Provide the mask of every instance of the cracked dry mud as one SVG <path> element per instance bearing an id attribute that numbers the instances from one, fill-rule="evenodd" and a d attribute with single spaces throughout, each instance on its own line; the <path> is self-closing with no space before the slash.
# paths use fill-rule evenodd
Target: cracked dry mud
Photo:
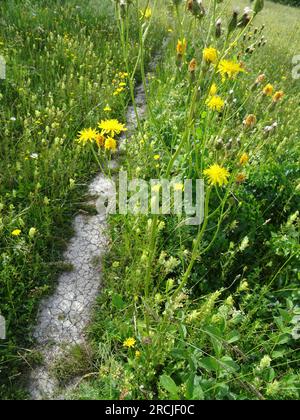
<path id="1" fill-rule="evenodd" d="M 73 266 L 73 270 L 60 275 L 56 289 L 53 295 L 43 300 L 40 305 L 37 323 L 34 333 L 34 337 L 37 344 L 36 349 L 43 357 L 43 364 L 33 369 L 30 375 L 28 388 L 31 400 L 50 399 L 64 399 L 66 391 L 72 387 L 72 383 L 61 390 L 57 380 L 52 373 L 53 365 L 74 345 L 85 345 L 85 330 L 88 325 L 96 298 L 100 291 L 102 266 L 101 259 L 107 249 L 108 239 L 106 232 L 107 228 L 106 211 L 100 213 L 93 215 L 80 214 L 75 217 L 73 224 L 75 233 L 69 244 L 64 256 L 65 262 Z M 110 196 L 114 190 L 112 180 L 102 174 L 98 174 L 89 186 L 89 194 L 94 198 L 88 203 L 96 205 L 97 201 Z M 139 116 L 143 115 L 145 111 L 145 95 L 143 86 L 138 86 L 136 90 L 136 100 Z M 130 106 L 127 113 L 127 126 L 129 131 L 134 129 L 136 125 L 136 119 L 134 109 Z M 115 166 L 117 164 L 114 160 L 111 164 Z"/>

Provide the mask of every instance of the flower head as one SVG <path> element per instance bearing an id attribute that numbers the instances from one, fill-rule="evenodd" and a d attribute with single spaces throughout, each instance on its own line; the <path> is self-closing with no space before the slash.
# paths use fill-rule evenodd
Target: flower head
<path id="1" fill-rule="evenodd" d="M 227 169 L 217 164 L 213 164 L 207 169 L 202 173 L 208 177 L 210 185 L 216 185 L 218 184 L 219 186 L 226 185 L 228 182 L 228 178 L 230 174 Z"/>
<path id="2" fill-rule="evenodd" d="M 251 128 L 255 126 L 257 119 L 255 115 L 254 114 L 250 114 L 244 119 L 243 123 L 246 128 Z"/>
<path id="3" fill-rule="evenodd" d="M 11 234 L 12 236 L 17 237 L 21 235 L 21 230 L 20 229 L 16 229 L 12 231 Z"/>
<path id="4" fill-rule="evenodd" d="M 98 127 L 102 130 L 102 134 L 107 134 L 111 136 L 111 137 L 115 137 L 115 135 L 119 135 L 122 132 L 128 131 L 127 130 L 124 125 L 125 124 L 120 123 L 117 119 L 110 119 L 108 120 L 102 120 L 98 125 Z"/>
<path id="5" fill-rule="evenodd" d="M 152 15 L 152 9 L 149 7 L 147 7 L 145 11 L 143 10 L 139 11 L 141 12 L 141 18 L 144 19 L 142 18 L 146 19 L 150 19 Z"/>
<path id="6" fill-rule="evenodd" d="M 105 144 L 105 139 L 104 135 L 100 134 L 98 134 L 95 140 L 96 144 L 100 147 L 104 146 Z"/>
<path id="7" fill-rule="evenodd" d="M 213 83 L 210 88 L 209 95 L 211 96 L 215 96 L 217 92 L 217 87 L 215 83 Z"/>
<path id="8" fill-rule="evenodd" d="M 270 83 L 266 85 L 263 89 L 263 94 L 267 96 L 271 96 L 273 93 L 274 89 L 273 85 L 271 85 Z"/>
<path id="9" fill-rule="evenodd" d="M 182 40 L 178 40 L 176 48 L 176 51 L 179 56 L 183 56 L 186 50 L 187 46 L 187 42 L 185 38 Z"/>
<path id="10" fill-rule="evenodd" d="M 218 53 L 216 49 L 212 47 L 208 47 L 203 50 L 203 56 L 204 60 L 208 63 L 216 63 L 218 59 Z"/>
<path id="11" fill-rule="evenodd" d="M 104 107 L 103 111 L 104 109 L 104 112 L 111 112 L 112 110 L 108 104 Z"/>
<path id="12" fill-rule="evenodd" d="M 112 150 L 110 151 L 115 152 L 117 148 L 117 143 L 115 139 L 111 137 L 107 137 L 104 144 L 105 150 Z"/>
<path id="13" fill-rule="evenodd" d="M 98 134 L 97 130 L 90 128 L 86 129 L 85 129 L 79 132 L 79 136 L 77 140 L 80 143 L 84 145 L 89 142 L 91 142 L 95 141 Z"/>
<path id="14" fill-rule="evenodd" d="M 221 75 L 224 80 L 227 76 L 227 78 L 231 79 L 236 77 L 240 72 L 245 72 L 240 63 L 223 59 L 220 62 L 218 67 L 218 71 Z"/>
<path id="15" fill-rule="evenodd" d="M 244 164 L 248 163 L 249 159 L 249 155 L 247 153 L 243 153 L 241 157 L 240 158 L 240 162 L 239 160 L 240 165 L 246 165 Z"/>
<path id="16" fill-rule="evenodd" d="M 215 95 L 207 99 L 206 103 L 208 107 L 214 111 L 216 111 L 221 112 L 225 105 L 225 104 L 224 100 L 219 97 L 220 96 Z"/>
<path id="17" fill-rule="evenodd" d="M 275 103 L 279 101 L 283 98 L 284 94 L 284 92 L 282 91 L 279 91 L 275 92 L 275 93 L 273 97 L 273 102 L 275 102 Z"/>
<path id="18" fill-rule="evenodd" d="M 123 346 L 127 348 L 133 348 L 135 346 L 136 342 L 136 340 L 132 337 L 127 338 L 123 343 Z"/>
<path id="19" fill-rule="evenodd" d="M 197 66 L 197 62 L 195 58 L 194 58 L 190 61 L 188 69 L 190 73 L 194 73 L 196 70 Z"/>
<path id="20" fill-rule="evenodd" d="M 246 175 L 242 173 L 238 173 L 240 174 L 237 174 L 236 179 L 236 183 L 240 184 L 245 182 L 246 180 Z"/>

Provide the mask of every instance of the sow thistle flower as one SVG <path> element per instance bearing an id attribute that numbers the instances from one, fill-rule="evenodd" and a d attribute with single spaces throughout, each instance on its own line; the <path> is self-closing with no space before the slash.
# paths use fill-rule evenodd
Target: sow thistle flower
<path id="1" fill-rule="evenodd" d="M 228 182 L 228 178 L 230 175 L 229 171 L 225 168 L 217 164 L 213 164 L 207 169 L 203 171 L 204 175 L 208 177 L 209 183 L 212 185 L 217 185 L 222 186 L 227 184 Z"/>
<path id="2" fill-rule="evenodd" d="M 177 55 L 180 57 L 181 57 L 185 54 L 187 46 L 187 42 L 185 38 L 182 40 L 178 40 L 176 48 Z"/>
<path id="3" fill-rule="evenodd" d="M 123 347 L 129 348 L 133 348 L 135 346 L 136 342 L 136 340 L 132 337 L 130 337 L 126 339 L 123 343 Z"/>
<path id="4" fill-rule="evenodd" d="M 220 97 L 216 95 L 213 96 L 208 98 L 206 102 L 207 105 L 211 110 L 221 112 L 223 109 L 225 105 L 225 104 L 224 100 Z"/>
<path id="5" fill-rule="evenodd" d="M 240 158 L 240 162 L 239 160 L 240 165 L 244 165 L 248 163 L 249 159 L 249 155 L 245 152 L 245 154 L 244 152 Z"/>
<path id="6" fill-rule="evenodd" d="M 270 83 L 266 85 L 263 89 L 263 94 L 266 96 L 272 96 L 274 89 L 274 88 Z"/>
<path id="7" fill-rule="evenodd" d="M 215 83 L 213 83 L 210 88 L 209 95 L 211 96 L 215 96 L 217 92 L 217 87 Z"/>
<path id="8" fill-rule="evenodd" d="M 193 74 L 196 70 L 197 66 L 197 62 L 195 58 L 194 58 L 190 61 L 188 69 L 191 74 Z"/>
<path id="9" fill-rule="evenodd" d="M 272 97 L 274 103 L 276 103 L 280 101 L 283 97 L 284 96 L 284 92 L 282 91 L 278 91 L 274 94 L 273 99 Z"/>
<path id="10" fill-rule="evenodd" d="M 98 134 L 97 130 L 90 128 L 86 129 L 85 129 L 79 132 L 79 137 L 77 141 L 82 144 L 85 145 L 86 143 L 95 141 L 98 135 Z"/>
<path id="11" fill-rule="evenodd" d="M 208 47 L 203 50 L 203 56 L 204 60 L 208 63 L 216 63 L 218 59 L 218 53 L 216 49 L 212 47 Z"/>
<path id="12" fill-rule="evenodd" d="M 98 125 L 98 127 L 102 130 L 102 134 L 106 134 L 111 136 L 113 138 L 116 136 L 114 135 L 118 135 L 122 132 L 128 131 L 127 130 L 127 128 L 125 128 L 124 124 L 120 123 L 117 119 L 112 119 L 108 120 L 102 120 Z"/>
<path id="13" fill-rule="evenodd" d="M 149 7 L 147 7 L 145 11 L 143 10 L 140 11 L 141 15 L 141 19 L 150 19 L 152 15 L 152 9 Z"/>
<path id="14" fill-rule="evenodd" d="M 105 150 L 112 150 L 110 151 L 115 152 L 117 149 L 117 143 L 115 139 L 111 137 L 109 137 L 105 139 L 105 141 L 104 146 Z"/>
<path id="15" fill-rule="evenodd" d="M 235 78 L 238 74 L 245 71 L 241 65 L 242 64 L 233 61 L 225 60 L 227 59 L 222 59 L 219 64 L 218 67 L 218 71 L 221 75 L 224 80 L 227 78 L 231 79 Z"/>

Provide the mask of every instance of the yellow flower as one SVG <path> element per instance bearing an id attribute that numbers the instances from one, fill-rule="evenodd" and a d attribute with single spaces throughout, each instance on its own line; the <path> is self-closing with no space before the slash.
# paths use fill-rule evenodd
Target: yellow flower
<path id="1" fill-rule="evenodd" d="M 273 102 L 277 102 L 283 98 L 284 94 L 284 92 L 282 91 L 279 91 L 275 92 L 275 93 L 273 97 Z"/>
<path id="2" fill-rule="evenodd" d="M 12 236 L 17 237 L 21 235 L 21 230 L 20 229 L 16 229 L 12 231 L 11 234 Z"/>
<path id="3" fill-rule="evenodd" d="M 124 82 L 120 82 L 119 85 L 121 87 L 126 87 L 126 83 Z"/>
<path id="4" fill-rule="evenodd" d="M 112 110 L 108 104 L 107 104 L 103 110 L 105 111 L 103 112 L 111 112 Z"/>
<path id="5" fill-rule="evenodd" d="M 217 164 L 213 164 L 207 169 L 202 173 L 208 177 L 210 185 L 214 185 L 218 184 L 221 186 L 227 184 L 228 182 L 229 173 L 226 168 L 224 168 Z"/>
<path id="6" fill-rule="evenodd" d="M 152 9 L 149 7 L 147 7 L 145 11 L 141 10 L 140 13 L 141 11 L 141 18 L 148 19 L 150 19 L 152 15 Z"/>
<path id="7" fill-rule="evenodd" d="M 126 72 L 121 72 L 120 71 L 119 76 L 121 79 L 126 79 L 128 77 L 128 73 Z"/>
<path id="8" fill-rule="evenodd" d="M 187 42 L 185 38 L 182 40 L 178 40 L 178 42 L 176 48 L 177 53 L 179 56 L 183 56 L 186 50 L 187 46 Z"/>
<path id="9" fill-rule="evenodd" d="M 161 155 L 158 154 L 154 155 L 154 160 L 160 160 L 160 156 Z"/>
<path id="10" fill-rule="evenodd" d="M 141 352 L 137 350 L 135 353 L 136 358 L 139 358 L 141 356 Z"/>
<path id="11" fill-rule="evenodd" d="M 98 134 L 95 140 L 97 145 L 100 147 L 104 146 L 105 142 L 105 138 L 102 134 Z"/>
<path id="12" fill-rule="evenodd" d="M 97 130 L 90 128 L 86 129 L 85 129 L 79 132 L 79 138 L 76 140 L 80 143 L 85 144 L 89 142 L 92 142 L 97 139 L 96 138 L 98 134 Z"/>
<path id="13" fill-rule="evenodd" d="M 221 97 L 215 95 L 207 99 L 206 103 L 208 107 L 214 111 L 216 111 L 221 112 L 225 105 L 225 104 L 224 100 L 220 98 Z"/>
<path id="14" fill-rule="evenodd" d="M 221 75 L 224 80 L 227 77 L 231 79 L 241 72 L 245 72 L 245 71 L 239 63 L 223 59 L 224 60 L 221 60 L 218 67 L 218 71 Z"/>
<path id="15" fill-rule="evenodd" d="M 111 136 L 111 137 L 115 137 L 116 133 L 118 135 L 122 132 L 128 131 L 127 130 L 124 125 L 125 124 L 121 124 L 117 119 L 111 119 L 109 120 L 101 121 L 98 125 L 101 130 L 102 130 L 102 134 L 107 134 Z"/>
<path id="16" fill-rule="evenodd" d="M 274 88 L 271 84 L 267 84 L 264 88 L 263 90 L 263 94 L 267 96 L 271 96 L 273 94 Z"/>
<path id="17" fill-rule="evenodd" d="M 206 62 L 211 63 L 216 63 L 218 59 L 218 53 L 216 49 L 212 47 L 208 47 L 203 50 L 203 57 Z"/>
<path id="18" fill-rule="evenodd" d="M 239 162 L 241 166 L 242 165 L 246 165 L 244 164 L 248 163 L 249 159 L 249 155 L 247 153 L 243 153 L 241 157 Z"/>
<path id="19" fill-rule="evenodd" d="M 110 151 L 115 152 L 117 148 L 117 143 L 115 139 L 111 137 L 108 137 L 105 141 L 104 148 L 105 146 L 105 150 L 112 150 Z"/>
<path id="20" fill-rule="evenodd" d="M 124 342 L 123 345 L 123 346 L 129 348 L 133 348 L 135 346 L 136 342 L 136 340 L 132 337 L 127 338 Z"/>
<path id="21" fill-rule="evenodd" d="M 210 88 L 209 95 L 211 96 L 215 96 L 217 92 L 217 87 L 215 83 L 213 83 Z"/>

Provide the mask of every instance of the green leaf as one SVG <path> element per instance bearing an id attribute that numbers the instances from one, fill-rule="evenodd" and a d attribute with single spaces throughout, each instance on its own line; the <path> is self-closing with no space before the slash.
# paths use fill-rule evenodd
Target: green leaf
<path id="1" fill-rule="evenodd" d="M 199 361 L 199 365 L 208 371 L 217 371 L 219 370 L 219 366 L 218 362 L 215 358 L 211 357 L 205 357 Z"/>
<path id="2" fill-rule="evenodd" d="M 125 305 L 124 301 L 123 300 L 121 295 L 119 294 L 114 294 L 112 297 L 112 304 L 118 309 L 123 309 Z"/>
<path id="3" fill-rule="evenodd" d="M 239 366 L 231 357 L 227 356 L 223 356 L 220 361 L 222 368 L 227 370 L 228 371 L 232 372 L 236 372 L 239 370 Z"/>
<path id="4" fill-rule="evenodd" d="M 227 336 L 226 339 L 227 343 L 231 344 L 232 343 L 239 341 L 240 337 L 240 335 L 238 331 L 236 330 L 231 331 Z"/>
<path id="5" fill-rule="evenodd" d="M 178 398 L 178 388 L 174 381 L 170 376 L 166 375 L 161 375 L 160 378 L 160 383 L 163 388 L 171 394 L 171 396 Z"/>

